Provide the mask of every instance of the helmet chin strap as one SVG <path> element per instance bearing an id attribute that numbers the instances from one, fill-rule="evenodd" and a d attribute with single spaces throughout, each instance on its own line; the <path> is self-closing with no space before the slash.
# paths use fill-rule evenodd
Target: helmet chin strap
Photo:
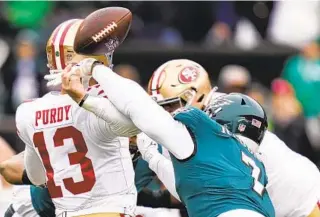
<path id="1" fill-rule="evenodd" d="M 239 134 L 236 134 L 237 137 L 250 149 L 253 153 L 257 153 L 259 148 L 259 145 L 257 143 L 250 139 Z"/>

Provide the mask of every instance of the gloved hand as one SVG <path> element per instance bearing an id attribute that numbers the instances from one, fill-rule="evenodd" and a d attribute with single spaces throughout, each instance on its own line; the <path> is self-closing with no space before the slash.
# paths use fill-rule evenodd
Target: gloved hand
<path id="1" fill-rule="evenodd" d="M 149 162 L 155 154 L 159 153 L 158 150 L 158 144 L 155 142 L 144 133 L 141 133 L 137 135 L 137 145 L 142 157 L 145 161 Z"/>
<path id="2" fill-rule="evenodd" d="M 48 81 L 47 86 L 56 86 L 61 84 L 62 82 L 61 76 L 66 72 L 64 71 L 69 71 L 72 73 L 76 72 L 76 74 L 80 76 L 82 78 L 91 77 L 93 68 L 95 64 L 99 64 L 100 62 L 93 58 L 87 58 L 85 59 L 84 59 L 77 64 L 73 66 L 70 69 L 70 66 L 66 67 L 66 69 L 61 73 L 52 74 L 46 75 L 45 74 L 44 79 Z"/>

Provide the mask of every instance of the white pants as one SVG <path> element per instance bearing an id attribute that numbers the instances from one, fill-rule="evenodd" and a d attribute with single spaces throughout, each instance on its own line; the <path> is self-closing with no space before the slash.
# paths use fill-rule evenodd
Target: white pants
<path id="1" fill-rule="evenodd" d="M 137 206 L 135 214 L 136 214 L 136 217 L 181 217 L 180 212 L 178 209 L 157 208 L 153 208 L 147 207 Z"/>
<path id="2" fill-rule="evenodd" d="M 239 209 L 235 209 L 237 210 L 232 210 L 221 214 L 217 217 L 266 217 L 261 214 L 257 212 L 249 210 Z"/>
<path id="3" fill-rule="evenodd" d="M 31 195 L 30 190 L 30 186 L 26 185 L 23 185 L 19 186 L 14 186 L 13 198 L 12 201 L 13 209 L 15 210 L 15 214 L 13 217 L 17 216 L 30 217 L 39 217 L 37 213 L 34 209 L 32 203 Z"/>

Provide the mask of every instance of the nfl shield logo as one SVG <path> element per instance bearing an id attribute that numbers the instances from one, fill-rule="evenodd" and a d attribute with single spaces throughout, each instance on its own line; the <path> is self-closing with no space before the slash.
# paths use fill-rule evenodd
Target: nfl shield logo
<path id="1" fill-rule="evenodd" d="M 246 126 L 247 125 L 241 124 L 239 124 L 238 128 L 239 132 L 243 132 L 245 130 Z"/>

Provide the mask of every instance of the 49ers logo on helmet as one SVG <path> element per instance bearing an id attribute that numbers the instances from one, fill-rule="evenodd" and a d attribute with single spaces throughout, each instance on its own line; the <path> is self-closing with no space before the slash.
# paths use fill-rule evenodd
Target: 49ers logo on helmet
<path id="1" fill-rule="evenodd" d="M 181 83 L 190 83 L 194 81 L 198 78 L 199 73 L 197 69 L 194 67 L 187 67 L 185 68 L 179 73 L 178 78 Z"/>

